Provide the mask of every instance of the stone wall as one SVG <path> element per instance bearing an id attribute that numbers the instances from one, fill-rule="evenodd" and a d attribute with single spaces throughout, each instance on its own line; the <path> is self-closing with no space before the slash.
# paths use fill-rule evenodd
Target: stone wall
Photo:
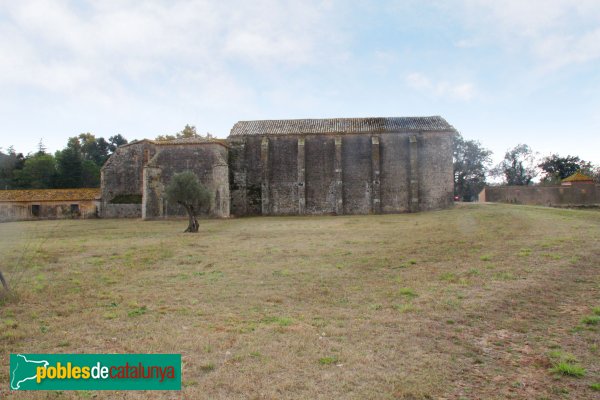
<path id="1" fill-rule="evenodd" d="M 141 204 L 111 204 L 103 204 L 100 215 L 104 218 L 140 218 L 142 215 L 142 211 Z"/>
<path id="2" fill-rule="evenodd" d="M 410 177 L 409 135 L 382 135 L 380 138 L 381 147 L 380 156 L 381 164 L 380 183 L 381 213 L 387 213 L 406 212 L 410 211 L 409 205 L 410 193 L 409 181 Z"/>
<path id="3" fill-rule="evenodd" d="M 333 214 L 336 210 L 336 177 L 334 163 L 335 165 L 335 137 L 322 135 L 323 136 L 307 136 L 305 139 L 305 179 L 304 183 L 305 191 L 305 214 Z"/>
<path id="4" fill-rule="evenodd" d="M 135 195 L 141 198 L 143 187 L 143 179 L 144 167 L 149 160 L 155 155 L 157 146 L 148 140 L 143 140 L 118 147 L 115 152 L 107 161 L 101 170 L 101 194 L 102 202 L 101 213 L 102 217 L 110 218 L 127 217 L 141 217 L 141 205 L 136 203 L 128 204 L 112 204 L 112 201 L 118 196 L 128 196 Z M 139 213 L 135 214 L 138 209 Z"/>
<path id="5" fill-rule="evenodd" d="M 230 167 L 232 215 L 349 214 L 390 213 L 438 209 L 452 205 L 453 187 L 452 162 L 452 136 L 446 132 L 426 132 L 418 133 L 396 132 L 398 133 L 368 134 L 261 135 L 238 136 L 230 137 Z"/>
<path id="6" fill-rule="evenodd" d="M 0 202 L 0 222 L 31 220 L 58 219 L 80 219 L 93 218 L 97 217 L 99 212 L 100 202 L 89 200 L 76 200 L 72 201 L 47 201 L 43 202 L 37 201 L 7 202 Z M 77 206 L 77 211 L 72 208 L 73 204 Z M 37 211 L 33 213 L 33 207 L 37 207 Z"/>
<path id="7" fill-rule="evenodd" d="M 453 168 L 453 150 L 452 139 L 450 135 L 433 132 L 425 132 L 418 136 L 418 179 L 419 201 L 419 210 L 430 210 L 447 208 L 453 204 L 454 183 Z"/>
<path id="8" fill-rule="evenodd" d="M 156 153 L 144 169 L 144 175 L 142 217 L 146 219 L 185 215 L 185 209 L 177 204 L 170 203 L 165 199 L 164 191 L 174 174 L 185 171 L 190 171 L 194 172 L 202 184 L 208 189 L 211 194 L 210 207 L 206 210 L 200 210 L 202 214 L 219 217 L 229 217 L 229 175 L 227 162 L 228 156 L 226 146 L 214 143 L 206 143 L 204 144 L 184 144 L 162 145 L 158 147 Z"/>
<path id="9" fill-rule="evenodd" d="M 189 170 L 194 172 L 211 193 L 211 204 L 204 214 L 220 217 L 229 217 L 229 175 L 227 146 L 220 142 L 193 139 L 184 141 L 162 142 L 146 140 L 135 142 L 118 148 L 103 167 L 101 173 L 102 201 L 101 216 L 108 218 L 158 218 L 185 215 L 185 210 L 177 204 L 170 204 L 165 200 L 164 190 L 170 180 L 175 173 Z"/>
<path id="10" fill-rule="evenodd" d="M 571 186 L 507 186 L 487 187 L 480 193 L 479 198 L 480 201 L 507 203 L 530 205 L 555 206 L 583 206 L 600 205 L 600 185 L 588 184 L 574 184 Z"/>

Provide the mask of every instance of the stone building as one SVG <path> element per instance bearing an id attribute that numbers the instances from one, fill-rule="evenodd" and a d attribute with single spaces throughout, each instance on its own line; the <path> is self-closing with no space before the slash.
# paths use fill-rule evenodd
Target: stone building
<path id="1" fill-rule="evenodd" d="M 119 147 L 102 169 L 102 217 L 140 216 L 154 218 L 183 214 L 183 210 L 165 201 L 163 191 L 173 173 L 191 169 L 214 195 L 209 213 L 215 216 L 333 214 L 359 214 L 412 212 L 445 208 L 453 202 L 452 137 L 456 130 L 442 118 L 435 117 L 322 119 L 242 121 L 235 124 L 227 140 L 180 139 L 162 142 L 145 140 Z"/>
<path id="2" fill-rule="evenodd" d="M 23 190 L 0 190 L 0 222 L 26 220 L 80 218 L 89 218 L 98 216 L 100 201 L 100 189 L 25 189 Z"/>
<path id="3" fill-rule="evenodd" d="M 123 217 L 142 217 L 146 219 L 185 215 L 185 211 L 176 204 L 169 204 L 164 195 L 164 190 L 174 173 L 188 170 L 194 172 L 213 195 L 208 214 L 217 217 L 229 217 L 229 183 L 227 159 L 228 155 L 228 146 L 224 141 L 192 138 L 163 141 L 141 140 L 119 147 L 101 169 L 102 202 L 101 215 L 108 218 Z"/>
<path id="4" fill-rule="evenodd" d="M 436 117 L 311 119 L 295 120 L 243 121 L 236 123 L 228 139 L 230 147 L 231 191 L 232 200 L 231 211 L 233 215 L 343 214 L 396 213 L 447 208 L 453 201 L 452 135 L 457 131 L 442 118 Z"/>

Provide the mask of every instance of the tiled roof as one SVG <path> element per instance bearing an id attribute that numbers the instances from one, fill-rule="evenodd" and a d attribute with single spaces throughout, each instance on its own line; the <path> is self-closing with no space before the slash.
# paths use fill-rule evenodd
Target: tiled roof
<path id="1" fill-rule="evenodd" d="M 270 134 L 274 135 L 297 134 L 316 134 L 331 133 L 335 134 L 352 133 L 376 133 L 418 131 L 455 131 L 455 128 L 439 116 L 430 116 L 428 117 L 403 117 L 381 118 L 351 118 L 317 119 L 238 121 L 231 130 L 230 136 L 257 135 Z"/>
<path id="2" fill-rule="evenodd" d="M 562 182 L 574 182 L 589 181 L 593 181 L 593 178 L 584 174 L 579 171 L 574 174 L 562 180 Z"/>
<path id="3" fill-rule="evenodd" d="M 151 140 L 152 143 L 159 145 L 184 144 L 215 144 L 226 145 L 224 140 L 215 138 L 188 137 L 190 138 L 178 138 L 170 140 Z"/>
<path id="4" fill-rule="evenodd" d="M 189 138 L 178 138 L 170 140 L 156 140 L 146 139 L 136 140 L 120 146 L 118 147 L 121 148 L 146 142 L 156 145 L 168 145 L 191 144 L 217 144 L 222 145 L 228 147 L 228 146 L 225 140 L 216 138 L 208 138 L 193 137 Z"/>
<path id="5" fill-rule="evenodd" d="M 78 189 L 35 189 L 13 190 L 0 190 L 0 202 L 26 202 L 35 201 L 39 202 L 48 201 L 78 201 L 99 199 L 101 196 L 101 190 L 98 188 L 82 188 Z"/>

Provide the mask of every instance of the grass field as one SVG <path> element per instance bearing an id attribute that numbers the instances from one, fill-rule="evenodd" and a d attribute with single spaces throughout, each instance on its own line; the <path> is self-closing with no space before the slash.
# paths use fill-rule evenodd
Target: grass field
<path id="1" fill-rule="evenodd" d="M 201 221 L 200 234 L 182 234 L 186 221 L 95 220 L 0 223 L 1 268 L 16 294 L 0 302 L 0 398 L 82 398 L 301 399 L 600 399 L 600 212 L 499 205 L 464 205 L 450 210 L 418 214 L 326 217 L 272 217 Z M 8 353 L 18 353 L 112 353 L 157 352 L 182 354 L 183 392 L 66 392 L 62 393 L 8 392 Z"/>

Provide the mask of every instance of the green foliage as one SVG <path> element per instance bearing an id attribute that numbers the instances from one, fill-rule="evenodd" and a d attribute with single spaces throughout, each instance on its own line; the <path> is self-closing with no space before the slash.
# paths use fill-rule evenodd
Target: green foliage
<path id="1" fill-rule="evenodd" d="M 519 144 L 514 148 L 506 152 L 503 160 L 493 171 L 494 176 L 503 176 L 506 184 L 509 185 L 529 185 L 537 175 L 535 156 L 533 152 L 529 146 L 525 144 Z"/>
<path id="2" fill-rule="evenodd" d="M 114 153 L 118 147 L 128 143 L 127 139 L 126 139 L 120 134 L 119 134 L 109 137 L 109 149 L 111 153 Z"/>
<path id="3" fill-rule="evenodd" d="M 15 171 L 20 170 L 23 168 L 25 162 L 25 158 L 21 152 L 17 154 L 12 146 L 8 148 L 7 154 L 0 152 L 0 189 L 11 189 L 15 188 Z"/>
<path id="4" fill-rule="evenodd" d="M 552 362 L 552 367 L 550 371 L 558 374 L 576 377 L 581 377 L 586 374 L 586 370 L 578 364 L 577 358 L 571 354 L 567 353 L 564 353 L 559 350 L 554 350 L 549 353 L 549 356 Z"/>
<path id="5" fill-rule="evenodd" d="M 161 141 L 178 139 L 185 138 L 208 138 L 206 139 L 212 138 L 212 134 L 208 133 L 204 136 L 197 133 L 195 126 L 186 125 L 182 131 L 178 132 L 173 135 L 168 134 L 156 136 L 156 140 Z"/>
<path id="6" fill-rule="evenodd" d="M 326 357 L 323 357 L 318 360 L 319 364 L 324 365 L 328 365 L 335 364 L 338 362 L 338 358 L 335 356 L 330 356 Z"/>
<path id="7" fill-rule="evenodd" d="M 174 174 L 165 191 L 166 195 L 168 201 L 179 204 L 185 208 L 189 218 L 188 228 L 184 231 L 193 233 L 198 232 L 198 223 L 196 217 L 198 212 L 209 208 L 211 199 L 211 194 L 199 181 L 196 175 L 190 171 Z"/>
<path id="8" fill-rule="evenodd" d="M 127 140 L 121 135 L 111 136 L 108 142 L 103 137 L 97 138 L 92 133 L 83 133 L 78 136 L 69 138 L 66 147 L 56 152 L 54 156 L 48 154 L 42 140 L 38 145 L 38 151 L 25 157 L 21 153 L 17 154 L 12 146 L 8 148 L 8 154 L 0 153 L 0 189 L 13 189 L 17 188 L 28 189 L 99 187 L 100 183 L 100 168 L 119 145 L 127 144 Z"/>
<path id="9" fill-rule="evenodd" d="M 579 365 L 570 363 L 568 362 L 562 361 L 555 364 L 551 370 L 552 372 L 564 375 L 576 377 L 581 377 L 585 376 L 586 370 Z"/>
<path id="10" fill-rule="evenodd" d="M 55 160 L 52 155 L 39 152 L 25 160 L 23 168 L 20 170 L 15 171 L 15 178 L 16 186 L 20 188 L 27 188 L 40 189 L 53 188 L 57 173 Z"/>
<path id="11" fill-rule="evenodd" d="M 138 307 L 134 308 L 128 312 L 128 316 L 131 317 L 135 317 L 140 316 L 146 314 L 147 310 L 147 307 L 145 306 L 140 306 L 142 307 Z"/>
<path id="12" fill-rule="evenodd" d="M 455 134 L 453 144 L 453 166 L 454 172 L 455 194 L 460 197 L 463 201 L 473 201 L 485 185 L 487 171 L 491 163 L 491 151 L 484 149 L 478 141 L 466 140 L 459 134 Z"/>
<path id="13" fill-rule="evenodd" d="M 90 160 L 84 160 L 82 164 L 82 180 L 81 187 L 87 188 L 98 187 L 100 186 L 100 171 L 101 167 Z"/>
<path id="14" fill-rule="evenodd" d="M 593 315 L 591 316 L 587 316 L 583 318 L 581 322 L 584 324 L 589 325 L 596 325 L 600 324 L 600 315 Z"/>
<path id="15" fill-rule="evenodd" d="M 415 291 L 411 288 L 400 288 L 399 290 L 399 294 L 403 296 L 405 296 L 409 298 L 414 298 L 418 296 Z"/>
<path id="16" fill-rule="evenodd" d="M 69 138 L 67 147 L 79 152 L 84 160 L 89 160 L 101 167 L 110 155 L 110 145 L 103 137 L 97 138 L 92 133 L 83 133 L 78 136 Z"/>
<path id="17" fill-rule="evenodd" d="M 267 324 L 273 323 L 283 327 L 291 325 L 293 322 L 292 318 L 286 317 L 267 317 L 262 320 L 263 323 L 269 323 Z"/>
<path id="18" fill-rule="evenodd" d="M 210 193 L 199 181 L 196 175 L 190 171 L 185 171 L 185 172 L 174 174 L 165 191 L 168 201 L 181 204 L 185 207 L 190 206 L 197 210 L 207 208 L 210 204 Z"/>
<path id="19" fill-rule="evenodd" d="M 562 180 L 574 174 L 578 171 L 583 170 L 588 171 L 594 168 L 590 163 L 585 161 L 576 156 L 567 155 L 566 157 L 561 157 L 557 154 L 553 154 L 546 157 L 537 165 L 544 173 L 543 181 L 549 183 L 558 183 Z"/>
<path id="20" fill-rule="evenodd" d="M 83 161 L 80 153 L 76 150 L 70 147 L 68 147 L 61 151 L 57 151 L 55 155 L 57 166 L 57 177 L 55 186 L 59 188 L 76 188 L 81 187 L 82 181 L 82 167 Z"/>

